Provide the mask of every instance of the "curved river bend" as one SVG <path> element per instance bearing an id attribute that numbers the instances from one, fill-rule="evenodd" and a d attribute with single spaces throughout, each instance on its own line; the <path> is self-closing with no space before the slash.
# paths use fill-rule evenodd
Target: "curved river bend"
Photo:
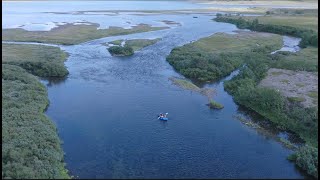
<path id="1" fill-rule="evenodd" d="M 181 77 L 166 61 L 166 57 L 173 48 L 210 35 L 219 32 L 225 32 L 230 33 L 237 29 L 234 25 L 212 21 L 213 16 L 207 15 L 198 15 L 197 19 L 190 15 L 157 15 L 144 18 L 168 19 L 183 24 L 170 29 L 115 37 L 104 38 L 73 46 L 59 46 L 71 55 L 65 63 L 70 73 L 67 79 L 63 81 L 46 81 L 50 102 L 47 115 L 54 120 L 58 128 L 59 135 L 63 141 L 63 148 L 66 154 L 65 159 L 68 169 L 74 177 L 83 178 L 303 178 L 302 174 L 285 158 L 293 152 L 285 148 L 274 139 L 264 135 L 234 119 L 233 116 L 242 113 L 229 94 L 224 91 L 222 81 L 207 86 L 217 89 L 216 100 L 224 105 L 224 109 L 217 111 L 209 109 L 206 105 L 207 99 L 199 94 L 184 90 L 172 84 L 167 78 L 174 76 Z M 141 50 L 130 57 L 112 57 L 101 43 L 121 39 L 141 38 L 162 38 L 162 40 Z M 169 112 L 169 121 L 165 122 L 157 120 L 158 112 Z M 227 79 L 237 74 L 235 70 Z"/>

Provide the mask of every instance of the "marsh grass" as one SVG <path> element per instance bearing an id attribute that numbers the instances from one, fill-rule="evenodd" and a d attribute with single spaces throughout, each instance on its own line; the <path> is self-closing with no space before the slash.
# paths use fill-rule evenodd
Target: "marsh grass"
<path id="1" fill-rule="evenodd" d="M 68 71 L 64 65 L 64 61 L 65 61 L 68 55 L 57 47 L 45 46 L 41 45 L 21 44 L 8 44 L 2 43 L 2 64 L 7 64 L 16 65 L 21 67 L 25 69 L 29 72 L 37 76 L 44 77 L 63 77 L 67 75 Z"/>
<path id="2" fill-rule="evenodd" d="M 10 29 L 3 29 L 2 34 L 2 41 L 18 41 L 35 42 L 56 44 L 71 45 L 77 44 L 92 40 L 110 36 L 123 35 L 143 32 L 160 30 L 170 28 L 168 27 L 152 27 L 146 24 L 139 24 L 134 26 L 130 29 L 126 29 L 119 27 L 112 26 L 107 29 L 97 29 L 100 25 L 95 23 L 90 23 L 90 25 L 85 25 L 83 24 L 79 25 L 75 25 L 71 23 L 67 23 L 69 24 L 62 25 L 52 29 L 49 31 L 28 31 L 20 28 Z"/>

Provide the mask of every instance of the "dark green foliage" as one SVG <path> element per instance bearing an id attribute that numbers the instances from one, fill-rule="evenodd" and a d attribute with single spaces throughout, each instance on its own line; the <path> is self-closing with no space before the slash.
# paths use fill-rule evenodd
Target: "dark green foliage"
<path id="1" fill-rule="evenodd" d="M 302 147 L 301 147 L 293 154 L 288 157 L 289 160 L 295 161 L 295 162 L 299 167 L 308 172 L 308 173 L 316 178 L 318 178 L 318 148 L 316 148 L 309 146 L 304 146 Z"/>
<path id="2" fill-rule="evenodd" d="M 192 46 L 192 44 L 188 44 L 181 47 L 174 48 L 171 52 L 169 56 L 167 56 L 167 61 L 178 71 L 186 77 L 200 81 L 208 81 L 217 80 L 227 75 L 242 64 L 243 54 L 235 53 L 223 53 L 215 54 L 208 52 L 196 47 Z"/>
<path id="3" fill-rule="evenodd" d="M 2 67 L 2 178 L 27 178 L 69 178 L 65 169 L 64 170 L 63 153 L 55 126 L 49 118 L 43 113 L 49 102 L 47 98 L 47 92 L 45 87 L 39 82 L 37 78 L 30 74 L 18 66 L 3 64 Z"/>
<path id="4" fill-rule="evenodd" d="M 302 39 L 299 45 L 301 47 L 306 47 L 309 45 L 313 46 L 318 47 L 318 33 L 310 29 L 305 29 L 296 27 L 268 24 L 260 24 L 257 19 L 256 19 L 252 21 L 246 20 L 241 17 L 239 18 L 234 18 L 226 16 L 217 16 L 214 20 L 218 22 L 225 22 L 235 24 L 238 28 L 243 29 L 249 29 L 254 31 L 274 33 L 284 35 L 288 35 L 302 38 Z"/>
<path id="5" fill-rule="evenodd" d="M 68 73 L 68 71 L 62 63 L 47 62 L 43 61 L 37 62 L 30 62 L 26 61 L 24 62 L 7 62 L 7 64 L 10 64 L 19 66 L 25 69 L 32 74 L 41 77 L 63 77 L 67 75 Z"/>
<path id="6" fill-rule="evenodd" d="M 108 51 L 109 51 L 111 55 L 116 56 L 126 56 L 133 55 L 134 53 L 134 51 L 132 47 L 125 45 L 126 46 L 121 47 L 123 46 L 113 46 L 109 48 L 108 47 Z"/>

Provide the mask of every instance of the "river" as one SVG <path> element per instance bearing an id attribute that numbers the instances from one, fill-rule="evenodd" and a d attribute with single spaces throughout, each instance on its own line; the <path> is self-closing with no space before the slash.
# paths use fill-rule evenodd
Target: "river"
<path id="1" fill-rule="evenodd" d="M 58 46 L 70 54 L 65 64 L 70 73 L 66 79 L 59 81 L 43 81 L 47 87 L 49 96 L 50 104 L 46 113 L 57 125 L 59 135 L 63 143 L 66 166 L 70 173 L 77 178 L 291 178 L 300 178 L 304 177 L 286 157 L 293 152 L 286 148 L 273 138 L 260 133 L 236 120 L 234 116 L 242 113 L 229 94 L 223 88 L 223 80 L 206 86 L 217 89 L 216 101 L 224 105 L 224 110 L 211 110 L 206 106 L 207 100 L 204 96 L 175 86 L 168 78 L 173 76 L 180 77 L 166 61 L 166 57 L 174 47 L 182 45 L 217 32 L 223 32 L 230 33 L 237 29 L 234 25 L 212 21 L 212 14 L 197 14 L 197 18 L 193 18 L 194 15 L 183 14 L 179 15 L 155 15 L 149 16 L 119 15 L 123 21 L 136 19 L 148 21 L 171 20 L 183 24 L 165 30 L 104 38 L 72 46 Z M 163 38 L 159 42 L 145 48 L 129 57 L 112 57 L 102 44 L 119 38 L 123 39 L 144 38 Z M 169 122 L 158 121 L 157 116 L 161 112 L 168 112 Z M 77 19 L 76 15 L 51 15 L 61 20 L 55 22 L 62 22 L 62 17 Z M 24 24 L 28 21 L 19 20 L 16 24 Z M 234 71 L 227 79 L 232 78 L 238 71 Z M 101 19 L 102 15 L 95 15 L 97 19 Z M 103 16 L 110 19 L 114 16 Z"/>

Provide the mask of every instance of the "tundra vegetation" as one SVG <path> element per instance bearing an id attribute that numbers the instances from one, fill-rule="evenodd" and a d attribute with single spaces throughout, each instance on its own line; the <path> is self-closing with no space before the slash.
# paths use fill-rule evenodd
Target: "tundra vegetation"
<path id="1" fill-rule="evenodd" d="M 72 45 L 81 43 L 92 40 L 110 36 L 123 35 L 142 32 L 152 31 L 166 29 L 170 27 L 152 27 L 146 24 L 139 24 L 134 26 L 130 29 L 126 29 L 119 27 L 112 26 L 107 29 L 97 29 L 99 26 L 99 24 L 94 23 L 75 25 L 71 23 L 67 24 L 61 25 L 48 31 L 28 31 L 21 28 L 9 29 L 3 29 L 2 34 L 2 40 L 7 41 L 20 41 L 35 42 L 57 44 L 68 45 Z"/>
<path id="2" fill-rule="evenodd" d="M 298 37 L 302 38 L 301 42 L 300 42 L 299 46 L 304 48 L 310 46 L 318 47 L 318 41 L 317 18 L 313 17 L 285 17 L 281 16 L 277 17 L 271 16 L 247 17 L 226 15 L 217 14 L 217 16 L 214 20 L 218 22 L 225 22 L 235 24 L 238 28 L 243 29 L 249 29 L 254 31 L 267 32 Z"/>
<path id="3" fill-rule="evenodd" d="M 63 159 L 64 155 L 62 150 L 56 128 L 52 121 L 44 114 L 44 112 L 49 103 L 47 96 L 46 88 L 40 83 L 36 77 L 30 74 L 25 70 L 15 65 L 3 64 L 2 67 L 2 178 L 26 179 L 48 179 L 46 178 L 58 179 L 69 178 L 67 171 L 64 167 Z"/>
<path id="4" fill-rule="evenodd" d="M 246 56 L 246 51 L 254 47 L 268 46 L 271 51 L 279 49 L 282 45 L 282 40 L 281 36 L 264 33 L 260 34 L 259 33 L 239 31 L 238 34 L 232 34 L 218 33 L 189 44 L 174 48 L 166 59 L 175 69 L 186 77 L 195 80 L 204 82 L 217 80 L 229 74 L 234 70 L 242 65 Z"/>
<path id="5" fill-rule="evenodd" d="M 280 37 L 276 35 L 271 35 L 267 36 L 263 33 L 244 32 L 237 35 L 231 34 L 216 34 L 189 44 L 173 49 L 166 60 L 179 72 L 189 78 L 203 81 L 220 79 L 223 76 L 227 75 L 236 68 L 240 67 L 239 75 L 224 83 L 225 88 L 234 98 L 235 102 L 248 108 L 258 113 L 276 124 L 280 129 L 292 131 L 306 142 L 306 148 L 312 147 L 317 149 L 318 145 L 318 107 L 313 107 L 305 108 L 299 102 L 291 101 L 275 89 L 267 88 L 258 86 L 259 82 L 264 79 L 267 74 L 268 69 L 276 67 L 284 69 L 317 71 L 317 55 L 313 53 L 317 51 L 317 44 L 310 41 L 313 37 L 309 36 L 305 40 L 307 47 L 300 52 L 294 53 L 287 53 L 279 52 L 275 54 L 270 53 L 279 48 L 283 45 Z M 315 175 L 314 170 L 312 165 L 302 165 L 300 162 L 300 167 L 305 170 L 311 175 Z M 315 162 L 315 156 L 301 156 L 299 161 L 306 162 Z M 253 22 L 242 19 L 239 20 L 246 25 L 240 27 L 247 28 L 253 24 L 259 24 L 258 21 Z M 226 17 L 218 16 L 218 18 L 229 19 L 224 22 L 238 22 L 238 19 Z M 300 30 L 296 32 L 311 32 L 312 30 L 308 31 Z M 293 57 L 293 61 L 289 61 L 289 57 Z M 270 32 L 285 34 L 277 31 Z M 299 64 L 304 64 L 300 67 L 295 66 Z M 303 59 L 307 56 L 309 56 L 308 60 Z M 264 36 L 258 38 L 259 34 Z M 233 43 L 228 43 L 230 39 Z M 228 62 L 229 66 L 225 65 Z"/>
<path id="6" fill-rule="evenodd" d="M 59 179 L 70 178 L 65 167 L 63 160 L 64 155 L 55 125 L 44 113 L 45 110 L 49 103 L 45 86 L 39 82 L 38 78 L 34 75 L 45 77 L 58 77 L 66 75 L 68 71 L 64 67 L 63 63 L 67 55 L 57 47 L 53 47 L 34 45 L 3 44 L 2 49 L 2 145 L 2 178 L 9 178 L 20 179 L 24 178 L 31 179 Z"/>
<path id="7" fill-rule="evenodd" d="M 67 54 L 63 51 L 59 49 L 61 48 L 55 47 L 38 45 L 24 44 L 8 44 L 2 43 L 2 64 L 7 64 L 16 65 L 21 67 L 25 69 L 32 74 L 37 76 L 44 77 L 63 77 L 67 75 L 69 71 L 64 67 L 64 62 L 67 56 Z"/>

